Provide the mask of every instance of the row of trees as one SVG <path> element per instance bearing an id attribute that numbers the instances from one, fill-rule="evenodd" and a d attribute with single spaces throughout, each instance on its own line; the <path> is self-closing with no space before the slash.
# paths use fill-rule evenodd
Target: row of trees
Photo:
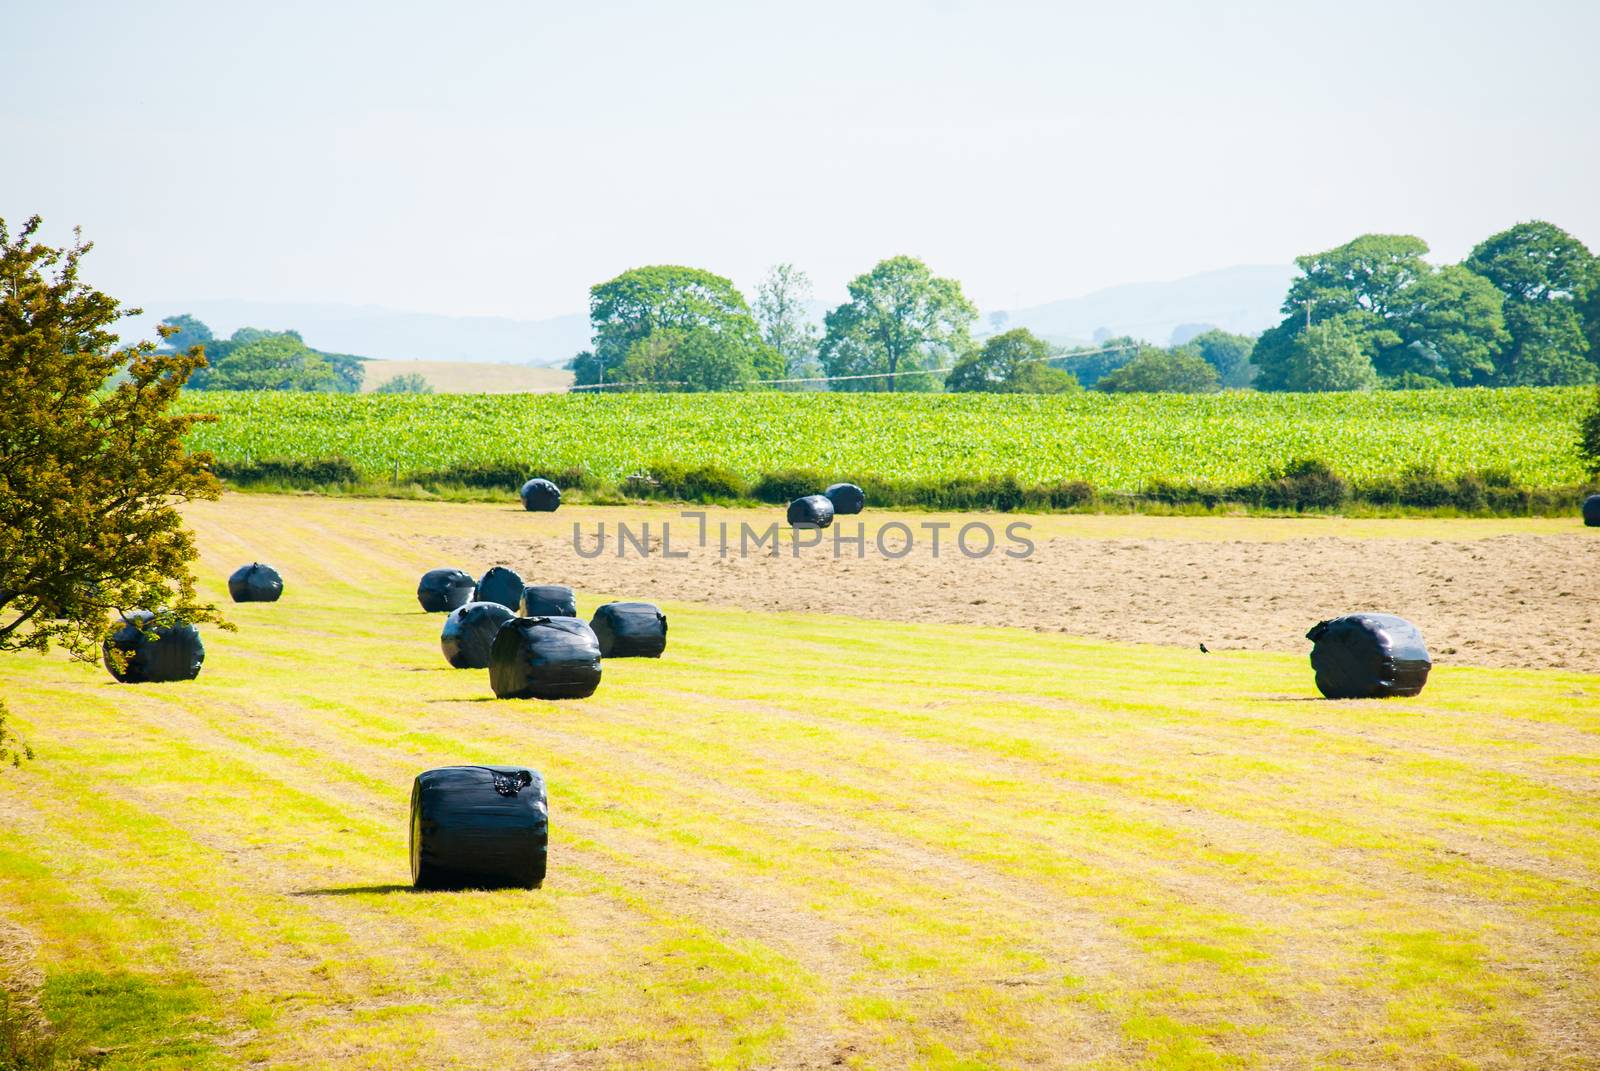
<path id="1" fill-rule="evenodd" d="M 1423 259 L 1429 248 L 1421 239 L 1402 235 L 1367 235 L 1332 250 L 1296 259 L 1302 273 L 1292 284 L 1281 310 L 1285 320 L 1260 336 L 1251 359 L 1259 369 L 1256 386 L 1265 390 L 1354 390 L 1381 386 L 1555 385 L 1593 382 L 1600 372 L 1600 261 L 1578 239 L 1552 224 L 1536 221 L 1516 225 L 1481 242 L 1462 263 L 1435 267 Z"/>
<path id="2" fill-rule="evenodd" d="M 591 289 L 590 311 L 595 346 L 570 362 L 578 385 L 678 391 L 743 389 L 759 383 L 792 390 L 1052 392 L 1090 386 L 1104 390 L 1206 391 L 1227 388 L 1316 391 L 1482 385 L 1551 385 L 1590 382 L 1600 377 L 1600 260 L 1574 237 L 1549 222 L 1519 224 L 1484 241 L 1460 264 L 1434 266 L 1425 261 L 1427 243 L 1405 235 L 1366 235 L 1333 250 L 1296 258 L 1301 271 L 1282 304 L 1283 321 L 1255 339 L 1213 329 L 1168 350 L 1126 337 L 1089 349 L 1056 349 L 1022 329 L 993 336 L 980 346 L 970 334 L 978 313 L 955 280 L 936 276 L 919 259 L 890 257 L 848 283 L 848 300 L 827 313 L 818 331 L 807 276 L 790 264 L 777 265 L 760 284 L 753 310 L 730 280 L 702 270 L 671 265 L 634 269 Z"/>
<path id="3" fill-rule="evenodd" d="M 359 392 L 365 375 L 363 359 L 349 355 L 320 352 L 309 347 L 296 330 L 274 331 L 242 326 L 227 339 L 217 339 L 207 325 L 189 314 L 165 318 L 161 325 L 168 331 L 165 341 L 166 352 L 184 353 L 195 346 L 203 347 L 208 364 L 194 372 L 187 385 L 192 389 L 241 391 L 256 390 L 327 392 Z"/>

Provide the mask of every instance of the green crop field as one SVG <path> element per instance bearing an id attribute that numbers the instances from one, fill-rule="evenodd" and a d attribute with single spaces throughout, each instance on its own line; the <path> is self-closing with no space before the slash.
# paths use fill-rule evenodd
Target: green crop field
<path id="1" fill-rule="evenodd" d="M 607 662 L 600 692 L 581 703 L 495 702 L 483 672 L 449 670 L 438 649 L 439 616 L 419 613 L 412 590 L 440 532 L 492 538 L 525 520 L 502 506 L 236 495 L 192 508 L 207 593 L 251 557 L 276 563 L 288 581 L 283 602 L 229 607 L 237 633 L 208 632 L 204 673 L 179 685 L 118 686 L 100 668 L 18 654 L 0 661 L 0 686 L 38 758 L 0 776 L 0 950 L 34 970 L 42 1010 L 102 1068 L 1041 1068 L 1590 1068 L 1600 1047 L 1600 824 L 1595 807 L 1600 678 L 1579 673 L 1440 667 L 1422 697 L 1384 702 L 1316 703 L 1304 656 L 1118 645 L 1005 628 L 912 624 L 674 604 L 666 658 Z M 527 763 L 549 779 L 550 873 L 541 891 L 409 892 L 406 837 L 410 779 L 426 767 L 465 762 Z"/>
<path id="2" fill-rule="evenodd" d="M 1415 466 L 1447 475 L 1498 471 L 1528 488 L 1570 488 L 1584 477 L 1575 447 L 1578 419 L 1593 391 L 1586 388 L 1518 388 L 1310 395 L 1265 394 L 1012 396 L 763 394 L 580 396 L 366 396 L 269 393 L 186 395 L 188 409 L 218 414 L 221 422 L 196 429 L 191 442 L 228 462 L 343 456 L 373 479 L 499 466 L 555 472 L 582 469 L 599 482 L 613 483 L 660 462 L 720 466 L 746 480 L 800 467 L 841 478 L 894 480 L 1010 476 L 1025 486 L 1083 479 L 1102 491 L 1135 491 L 1159 479 L 1221 486 L 1256 480 L 1293 461 L 1315 457 L 1355 481 L 1395 476 Z"/>

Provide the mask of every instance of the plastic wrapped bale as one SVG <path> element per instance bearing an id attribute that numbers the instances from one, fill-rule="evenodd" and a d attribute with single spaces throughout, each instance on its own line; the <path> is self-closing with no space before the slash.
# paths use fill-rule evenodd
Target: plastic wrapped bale
<path id="1" fill-rule="evenodd" d="M 181 621 L 155 625 L 155 615 L 147 611 L 135 611 L 124 616 L 122 625 L 106 638 L 103 645 L 104 664 L 115 679 L 124 683 L 156 683 L 195 679 L 200 672 L 205 655 L 203 642 L 196 626 Z"/>
<path id="2" fill-rule="evenodd" d="M 450 568 L 440 568 L 428 571 L 421 578 L 417 591 L 417 596 L 422 609 L 428 613 L 449 612 L 465 605 L 473 600 L 476 584 L 472 577 L 463 570 Z"/>
<path id="3" fill-rule="evenodd" d="M 1585 499 L 1582 506 L 1582 514 L 1585 525 L 1591 527 L 1600 527 L 1600 494 L 1592 494 Z"/>
<path id="4" fill-rule="evenodd" d="M 427 770 L 415 778 L 411 800 L 410 857 L 413 885 L 419 889 L 506 888 L 538 889 L 545 877 L 548 845 L 548 807 L 544 780 L 538 772 L 517 766 L 455 766 Z"/>
<path id="5" fill-rule="evenodd" d="M 561 503 L 561 491 L 553 482 L 542 478 L 533 478 L 524 483 L 520 490 L 520 496 L 526 511 L 551 512 L 556 511 Z"/>
<path id="6" fill-rule="evenodd" d="M 492 602 L 474 601 L 456 609 L 446 618 L 441 634 L 441 647 L 448 662 L 457 669 L 482 669 L 489 666 L 490 654 L 495 637 L 501 626 L 516 616 L 502 604 Z"/>
<path id="7" fill-rule="evenodd" d="M 488 570 L 477 582 L 475 600 L 498 603 L 513 611 L 518 608 L 525 585 L 521 576 L 511 569 L 501 566 L 496 566 Z"/>
<path id="8" fill-rule="evenodd" d="M 861 513 L 865 505 L 865 493 L 859 486 L 849 483 L 836 483 L 825 489 L 824 496 L 832 503 L 834 515 L 852 515 Z"/>
<path id="9" fill-rule="evenodd" d="M 1391 614 L 1359 613 L 1317 623 L 1306 635 L 1314 644 L 1310 657 L 1319 691 L 1329 699 L 1404 697 L 1420 694 L 1432 665 L 1421 631 L 1404 619 Z"/>
<path id="10" fill-rule="evenodd" d="M 270 566 L 260 563 L 253 563 L 237 570 L 229 577 L 228 584 L 230 595 L 235 602 L 275 602 L 282 596 L 283 584 L 280 574 Z"/>
<path id="11" fill-rule="evenodd" d="M 598 641 L 601 655 L 605 658 L 634 657 L 660 657 L 666 647 L 667 617 L 653 604 L 641 602 L 616 602 L 603 605 L 596 610 L 590 625 Z"/>
<path id="12" fill-rule="evenodd" d="M 525 585 L 518 609 L 519 617 L 577 617 L 574 589 L 563 585 Z"/>
<path id="13" fill-rule="evenodd" d="M 595 633 L 589 625 L 571 616 L 516 617 L 499 629 L 492 646 L 489 669 L 491 687 L 499 699 L 542 699 L 549 700 L 585 698 L 593 694 L 601 681 L 601 650 Z"/>
<path id="14" fill-rule="evenodd" d="M 811 495 L 796 499 L 788 505 L 787 520 L 791 526 L 809 525 L 818 528 L 825 528 L 831 525 L 835 512 L 832 502 L 825 495 Z"/>

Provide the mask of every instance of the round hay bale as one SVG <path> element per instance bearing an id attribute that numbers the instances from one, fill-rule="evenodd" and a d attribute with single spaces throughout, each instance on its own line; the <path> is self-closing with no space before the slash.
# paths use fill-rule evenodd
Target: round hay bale
<path id="1" fill-rule="evenodd" d="M 417 591 L 418 600 L 423 610 L 430 613 L 447 612 L 455 610 L 473 600 L 476 584 L 472 577 L 463 570 L 451 568 L 438 568 L 426 572 L 420 580 Z"/>
<path id="2" fill-rule="evenodd" d="M 478 601 L 498 603 L 510 610 L 515 611 L 519 605 L 525 584 L 521 576 L 507 567 L 495 566 L 490 569 L 477 581 L 475 599 Z"/>
<path id="3" fill-rule="evenodd" d="M 824 495 L 831 502 L 835 515 L 852 515 L 862 513 L 866 501 L 864 492 L 859 486 L 849 483 L 836 483 L 825 489 Z"/>
<path id="4" fill-rule="evenodd" d="M 561 491 L 552 481 L 541 478 L 532 478 L 523 484 L 519 493 L 526 511 L 553 512 L 557 510 L 561 502 Z"/>
<path id="5" fill-rule="evenodd" d="M 237 570 L 229 577 L 228 588 L 234 602 L 275 602 L 282 596 L 283 584 L 280 574 L 270 566 L 260 563 L 253 563 Z"/>
<path id="6" fill-rule="evenodd" d="M 537 889 L 547 873 L 548 809 L 544 780 L 538 772 L 518 766 L 454 766 L 427 770 L 416 777 L 411 798 L 410 861 L 413 886 L 419 889 L 514 888 Z"/>
<path id="7" fill-rule="evenodd" d="M 123 616 L 123 624 L 108 636 L 103 644 L 103 655 L 106 668 L 121 683 L 158 683 L 193 679 L 199 675 L 204 659 L 204 646 L 198 630 L 194 625 L 179 621 L 160 625 L 153 624 L 155 615 L 147 611 L 134 611 Z"/>
<path id="8" fill-rule="evenodd" d="M 590 626 L 572 616 L 515 617 L 500 628 L 492 644 L 489 667 L 491 687 L 498 698 L 544 699 L 548 700 L 585 698 L 593 694 L 601 681 L 601 652 L 598 639 Z"/>
<path id="9" fill-rule="evenodd" d="M 1591 527 L 1600 527 L 1600 493 L 1587 496 L 1582 505 L 1582 515 L 1585 525 Z"/>
<path id="10" fill-rule="evenodd" d="M 789 505 L 787 511 L 787 519 L 791 526 L 809 526 L 819 528 L 826 528 L 832 524 L 835 512 L 832 502 L 825 495 L 810 495 L 793 500 Z"/>
<path id="11" fill-rule="evenodd" d="M 474 600 L 452 611 L 446 619 L 441 632 L 441 647 L 448 662 L 457 669 L 482 669 L 488 667 L 492 645 L 497 632 L 504 623 L 514 617 L 511 611 L 499 603 Z"/>
<path id="12" fill-rule="evenodd" d="M 526 585 L 523 590 L 518 609 L 519 617 L 577 617 L 575 594 L 572 588 L 562 585 Z"/>
<path id="13" fill-rule="evenodd" d="M 600 653 L 605 658 L 636 657 L 660 657 L 666 645 L 667 617 L 653 604 L 642 602 L 615 602 L 603 605 L 596 610 L 590 625 L 598 641 Z"/>
<path id="14" fill-rule="evenodd" d="M 1329 699 L 1380 698 L 1419 695 L 1427 679 L 1432 663 L 1421 633 L 1413 624 L 1393 614 L 1359 613 L 1317 623 L 1306 635 L 1314 644 L 1310 657 L 1319 691 Z"/>

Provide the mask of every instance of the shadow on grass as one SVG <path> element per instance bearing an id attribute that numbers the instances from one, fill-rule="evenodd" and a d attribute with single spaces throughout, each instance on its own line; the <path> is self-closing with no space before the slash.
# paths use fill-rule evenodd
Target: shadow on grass
<path id="1" fill-rule="evenodd" d="M 387 884 L 377 885 L 309 889 L 295 891 L 290 895 L 302 897 L 349 896 L 354 895 L 408 893 L 416 891 L 411 885 Z"/>
<path id="2" fill-rule="evenodd" d="M 499 698 L 492 696 L 481 696 L 477 697 L 447 698 L 438 698 L 426 700 L 429 704 L 450 703 L 491 703 L 500 702 Z"/>

